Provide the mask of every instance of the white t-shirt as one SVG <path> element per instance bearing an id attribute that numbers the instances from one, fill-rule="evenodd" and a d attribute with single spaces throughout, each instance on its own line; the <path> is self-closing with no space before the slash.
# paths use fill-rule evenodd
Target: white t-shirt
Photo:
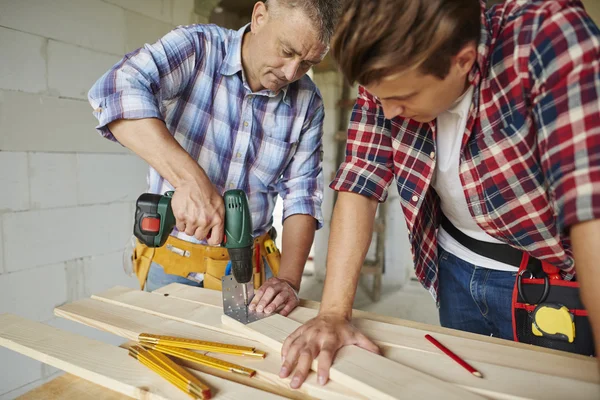
<path id="1" fill-rule="evenodd" d="M 466 126 L 473 93 L 472 85 L 454 104 L 451 108 L 437 117 L 437 132 L 436 136 L 437 154 L 437 160 L 433 177 L 432 184 L 441 199 L 441 208 L 444 214 L 454 226 L 465 234 L 477 240 L 494 243 L 502 243 L 484 232 L 476 223 L 469 211 L 465 197 L 462 184 L 459 177 L 459 165 L 461 145 Z M 491 269 L 507 271 L 518 271 L 516 267 L 482 256 L 470 250 L 458 242 L 440 226 L 438 233 L 438 242 L 445 250 L 466 261 L 477 266 Z"/>

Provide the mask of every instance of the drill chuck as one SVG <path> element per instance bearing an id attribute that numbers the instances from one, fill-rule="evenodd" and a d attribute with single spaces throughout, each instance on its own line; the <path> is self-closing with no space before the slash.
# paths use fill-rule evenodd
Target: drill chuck
<path id="1" fill-rule="evenodd" d="M 232 273 L 235 279 L 238 283 L 243 284 L 250 282 L 253 277 L 252 254 L 253 254 L 252 247 L 245 247 L 243 248 L 229 248 L 228 251 L 230 257 Z"/>

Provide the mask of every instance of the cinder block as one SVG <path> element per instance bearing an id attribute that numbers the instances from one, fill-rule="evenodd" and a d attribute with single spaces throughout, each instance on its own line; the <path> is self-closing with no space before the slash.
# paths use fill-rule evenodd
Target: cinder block
<path id="1" fill-rule="evenodd" d="M 25 210 L 29 208 L 29 190 L 28 169 L 27 154 L 22 152 L 12 152 L 0 151 L 0 186 L 4 195 L 0 197 L 0 211 L 12 211 Z"/>
<path id="2" fill-rule="evenodd" d="M 123 9 L 102 1 L 90 0 L 83 1 L 77 0 L 54 0 L 50 1 L 28 0 L 11 1 L 7 0 L 0 0 L 0 25 L 73 44 L 118 55 L 123 54 L 125 31 Z"/>
<path id="3" fill-rule="evenodd" d="M 72 206 L 77 204 L 77 192 L 76 155 L 67 153 L 30 153 L 29 157 L 30 169 L 31 208 L 46 208 Z"/>
<path id="4" fill-rule="evenodd" d="M 124 248 L 126 241 L 131 235 L 133 223 L 133 214 L 130 202 L 105 205 L 50 209 L 8 214 L 3 217 L 5 265 L 5 271 L 16 271 L 93 255 L 111 253 Z"/>
<path id="5" fill-rule="evenodd" d="M 65 303 L 67 299 L 66 292 L 66 279 L 65 267 L 63 263 L 54 264 L 28 270 L 4 274 L 0 276 L 0 313 L 11 313 L 37 321 L 43 321 L 53 317 L 53 309 L 58 305 Z"/>
<path id="6" fill-rule="evenodd" d="M 135 275 L 130 276 L 125 273 L 123 266 L 123 251 L 92 257 L 84 264 L 85 288 L 85 295 L 88 296 L 102 292 L 116 286 L 122 286 L 129 287 L 133 289 L 139 289 L 139 283 Z"/>
<path id="7" fill-rule="evenodd" d="M 31 382 L 42 378 L 42 363 L 31 358 L 3 347 L 0 347 L 0 371 L 3 371 L 0 375 L 0 394 L 5 394 L 17 389 Z M 13 400 L 19 394 L 11 394 Z"/>
<path id="8" fill-rule="evenodd" d="M 4 89 L 17 90 L 36 93 L 47 91 L 46 80 L 46 39 L 13 30 L 0 27 L 0 54 L 2 54 L 2 62 L 0 62 L 0 88 Z M 0 10 L 2 16 L 4 10 Z M 0 22 L 4 19 L 0 16 Z"/>
<path id="9" fill-rule="evenodd" d="M 63 97 L 78 98 L 87 100 L 87 94 L 94 83 L 109 69 L 121 59 L 113 55 L 106 54 L 82 48 L 77 46 L 50 40 L 48 44 L 48 87 L 51 94 Z"/>
<path id="10" fill-rule="evenodd" d="M 78 154 L 78 196 L 80 204 L 96 204 L 120 201 L 135 201 L 147 188 L 146 176 L 148 172 L 148 164 L 139 157 L 135 155 L 84 154 Z"/>
<path id="11" fill-rule="evenodd" d="M 111 3 L 126 9 L 164 22 L 171 23 L 172 21 L 172 0 L 105 0 L 107 3 Z"/>
<path id="12" fill-rule="evenodd" d="M 173 25 L 177 26 L 182 25 L 187 25 L 195 23 L 193 16 L 194 8 L 194 0 L 172 0 L 173 7 L 172 16 L 173 16 L 172 21 Z"/>
<path id="13" fill-rule="evenodd" d="M 129 52 L 137 49 L 147 44 L 153 44 L 175 27 L 169 23 L 164 22 L 130 11 L 125 11 L 126 21 L 126 32 L 127 36 L 126 41 L 126 51 Z"/>
<path id="14" fill-rule="evenodd" d="M 0 150 L 9 151 L 73 152 L 116 153 L 131 153 L 119 144 L 104 138 L 94 129 L 98 121 L 94 118 L 90 104 L 85 100 L 63 99 L 41 95 L 0 90 Z"/>

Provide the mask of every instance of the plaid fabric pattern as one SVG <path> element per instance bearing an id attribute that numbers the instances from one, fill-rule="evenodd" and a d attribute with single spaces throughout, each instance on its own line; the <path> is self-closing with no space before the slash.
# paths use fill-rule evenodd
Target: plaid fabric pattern
<path id="1" fill-rule="evenodd" d="M 321 159 L 322 127 L 324 112 L 321 94 L 307 75 L 276 93 L 266 90 L 255 93 L 249 88 L 242 68 L 241 55 L 242 37 L 249 25 L 235 32 L 212 25 L 192 25 L 175 29 L 153 44 L 149 44 L 127 55 L 96 82 L 89 92 L 89 99 L 99 123 L 96 128 L 107 139 L 116 140 L 106 125 L 118 119 L 160 118 L 178 142 L 199 163 L 220 193 L 235 188 L 245 190 L 248 196 L 255 236 L 263 234 L 272 226 L 276 198 L 279 193 L 283 199 L 284 219 L 293 214 L 305 214 L 313 216 L 321 228 L 323 219 L 321 211 L 323 184 Z M 148 176 L 149 192 L 162 193 L 173 188 L 151 167 Z M 195 239 L 178 232 L 177 237 L 191 241 Z"/>
<path id="2" fill-rule="evenodd" d="M 493 237 L 562 269 L 568 278 L 575 268 L 568 232 L 569 227 L 575 223 L 600 217 L 600 32 L 579 1 L 509 1 L 487 10 L 482 2 L 482 35 L 477 62 L 469 77 L 475 89 L 461 151 L 460 176 L 470 213 L 481 228 Z M 334 190 L 354 192 L 385 201 L 390 183 L 395 178 L 407 224 L 417 277 L 437 300 L 438 281 L 436 234 L 441 214 L 439 197 L 430 186 L 435 167 L 435 122 L 423 124 L 403 118 L 385 119 L 378 100 L 361 87 L 349 125 L 345 160 L 331 185 Z"/>

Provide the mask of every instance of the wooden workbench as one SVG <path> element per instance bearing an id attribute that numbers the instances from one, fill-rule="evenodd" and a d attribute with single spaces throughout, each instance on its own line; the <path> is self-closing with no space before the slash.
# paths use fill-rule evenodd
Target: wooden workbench
<path id="1" fill-rule="evenodd" d="M 347 348 L 341 351 L 332 370 L 332 379 L 326 386 L 317 385 L 314 372 L 300 390 L 289 389 L 289 381 L 276 377 L 281 363 L 278 353 L 281 342 L 289 330 L 315 316 L 318 303 L 305 301 L 287 318 L 276 316 L 247 326 L 237 327 L 223 316 L 220 292 L 173 284 L 150 293 L 120 287 L 56 308 L 55 315 L 121 336 L 127 341 L 133 341 L 143 332 L 186 337 L 244 345 L 252 345 L 268 352 L 267 358 L 259 362 L 227 356 L 213 355 L 258 370 L 256 377 L 247 378 L 224 372 L 215 372 L 206 367 L 183 363 L 217 390 L 215 398 L 291 398 L 300 399 L 323 398 L 352 399 L 377 398 L 431 398 L 443 392 L 443 398 L 544 399 L 579 399 L 600 398 L 600 377 L 595 359 L 527 345 L 359 311 L 354 312 L 353 323 L 380 346 L 384 357 L 372 356 L 357 348 Z M 122 394 L 139 398 L 181 398 L 171 385 L 142 367 L 129 357 L 126 350 L 5 314 L 0 316 L 0 344 L 69 372 L 22 396 L 26 399 L 80 398 L 115 399 L 127 398 Z M 430 333 L 484 374 L 484 379 L 475 378 L 424 339 L 424 333 Z"/>

